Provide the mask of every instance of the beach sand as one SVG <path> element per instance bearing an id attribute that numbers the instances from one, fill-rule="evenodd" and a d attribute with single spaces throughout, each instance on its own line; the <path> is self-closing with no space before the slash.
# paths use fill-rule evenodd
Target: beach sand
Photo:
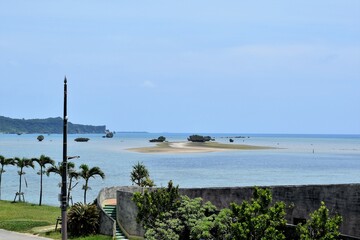
<path id="1" fill-rule="evenodd" d="M 196 153 L 217 152 L 223 151 L 246 150 L 256 150 L 271 149 L 270 147 L 256 146 L 248 145 L 230 144 L 226 144 L 214 142 L 197 143 L 193 142 L 166 142 L 162 143 L 159 143 L 152 147 L 130 148 L 126 150 L 142 153 L 172 153 L 176 154 L 187 153 Z"/>

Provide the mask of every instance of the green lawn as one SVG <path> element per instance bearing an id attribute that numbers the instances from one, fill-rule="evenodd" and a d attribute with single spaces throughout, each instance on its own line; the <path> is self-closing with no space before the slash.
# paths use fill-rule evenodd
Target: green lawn
<path id="1" fill-rule="evenodd" d="M 61 213 L 59 207 L 47 206 L 39 206 L 35 204 L 23 203 L 14 203 L 7 201 L 0 201 L 0 228 L 3 229 L 19 232 L 34 233 L 33 228 L 38 227 L 53 225 L 55 225 L 57 217 L 59 217 Z M 93 240 L 97 239 L 102 240 L 110 240 L 112 237 L 106 236 L 97 235 L 97 236 L 88 237 L 84 238 L 73 238 L 79 240 Z M 61 239 L 60 233 L 53 231 L 49 233 L 41 233 L 41 235 L 50 238 L 57 239 Z"/>
<path id="2" fill-rule="evenodd" d="M 12 231 L 23 232 L 28 232 L 35 227 L 51 225 L 55 225 L 57 217 L 60 215 L 60 208 L 56 207 L 48 206 L 39 206 L 34 204 L 22 203 L 12 203 L 8 201 L 0 201 L 0 228 Z"/>

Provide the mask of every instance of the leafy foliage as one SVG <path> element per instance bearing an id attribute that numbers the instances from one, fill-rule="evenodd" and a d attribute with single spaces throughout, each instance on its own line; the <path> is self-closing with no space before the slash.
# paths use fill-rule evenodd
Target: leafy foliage
<path id="1" fill-rule="evenodd" d="M 77 175 L 85 180 L 85 184 L 83 185 L 84 195 L 84 204 L 86 204 L 86 194 L 88 189 L 92 189 L 88 186 L 88 182 L 91 177 L 94 178 L 96 177 L 94 176 L 99 176 L 103 179 L 105 178 L 105 174 L 104 173 L 99 167 L 95 167 L 89 168 L 88 165 L 84 164 L 83 164 L 79 166 L 80 170 L 78 173 L 80 175 Z"/>
<path id="2" fill-rule="evenodd" d="M 197 228 L 196 231 L 194 229 L 199 226 L 201 222 L 210 222 L 215 218 L 216 207 L 209 202 L 204 204 L 201 198 L 190 199 L 189 197 L 185 196 L 181 196 L 180 203 L 177 209 L 167 212 L 163 213 L 161 218 L 156 219 L 154 228 L 147 229 L 145 236 L 148 239 L 205 239 L 207 235 L 202 232 L 205 229 Z"/>
<path id="3" fill-rule="evenodd" d="M 232 220 L 230 227 L 230 231 L 232 238 L 239 239 L 247 239 L 251 240 L 262 239 L 285 239 L 283 232 L 286 223 L 285 216 L 285 204 L 282 202 L 276 202 L 274 206 L 270 206 L 272 199 L 271 191 L 268 189 L 255 188 L 253 197 L 250 202 L 246 201 L 239 205 L 232 203 L 230 207 Z"/>
<path id="4" fill-rule="evenodd" d="M 225 239 L 247 239 L 251 240 L 280 239 L 285 239 L 283 231 L 286 223 L 285 216 L 285 204 L 279 201 L 272 206 L 272 196 L 270 190 L 255 188 L 253 198 L 249 201 L 245 201 L 240 205 L 232 203 L 230 207 L 222 210 L 218 213 L 215 206 L 208 202 L 204 204 L 201 198 L 190 199 L 186 196 L 176 197 L 171 190 L 172 186 L 171 181 L 167 189 L 162 189 L 152 192 L 145 191 L 145 194 L 137 193 L 134 196 L 134 200 L 138 207 L 138 222 L 142 222 L 146 232 L 145 235 L 146 239 Z"/>
<path id="5" fill-rule="evenodd" d="M 79 203 L 75 203 L 68 211 L 68 229 L 69 233 L 73 236 L 85 236 L 98 233 L 99 225 L 99 211 L 96 205 L 91 205 Z"/>
<path id="6" fill-rule="evenodd" d="M 164 213 L 175 211 L 178 207 L 180 203 L 179 198 L 178 186 L 174 187 L 172 181 L 169 181 L 167 188 L 160 188 L 153 191 L 145 190 L 143 194 L 139 192 L 135 193 L 133 197 L 133 200 L 137 206 L 138 210 L 137 218 L 137 222 L 142 224 L 146 230 L 147 229 L 154 228 L 156 220 L 160 220 L 164 217 Z"/>
<path id="7" fill-rule="evenodd" d="M 229 209 L 227 208 L 224 209 L 212 219 L 204 219 L 197 224 L 192 231 L 197 234 L 193 239 L 247 239 L 251 240 L 264 239 L 285 239 L 283 231 L 286 223 L 285 216 L 285 204 L 281 202 L 278 202 L 271 206 L 272 196 L 269 189 L 263 189 L 255 188 L 253 198 L 249 201 L 244 201 L 239 205 L 235 203 L 231 204 Z"/>
<path id="8" fill-rule="evenodd" d="M 155 186 L 154 182 L 150 179 L 149 172 L 145 165 L 142 163 L 139 162 L 133 166 L 133 169 L 130 175 L 131 181 L 135 184 L 141 187 L 151 187 Z"/>
<path id="9" fill-rule="evenodd" d="M 179 233 L 183 231 L 183 225 L 182 225 L 180 220 L 172 215 L 175 213 L 171 211 L 163 214 L 161 219 L 156 219 L 155 224 L 154 222 L 154 227 L 150 228 L 147 228 L 145 234 L 145 238 L 148 240 L 157 240 L 161 239 L 172 240 L 179 240 L 180 238 Z"/>
<path id="10" fill-rule="evenodd" d="M 18 168 L 20 168 L 20 171 L 18 171 L 19 177 L 19 192 L 18 190 L 19 196 L 19 201 L 21 201 L 21 197 L 20 193 L 23 193 L 21 192 L 22 186 L 22 175 L 26 174 L 25 173 L 23 170 L 23 168 L 27 168 L 29 167 L 34 168 L 34 165 L 33 160 L 27 158 L 23 158 L 21 159 L 16 157 L 15 156 L 14 161 Z"/>
<path id="11" fill-rule="evenodd" d="M 39 201 L 39 205 L 40 207 L 42 203 L 43 181 L 43 176 L 46 172 L 47 171 L 43 170 L 46 166 L 47 165 L 55 166 L 54 165 L 55 163 L 56 162 L 49 157 L 44 155 L 41 155 L 40 158 L 34 158 L 31 160 L 38 163 L 40 167 L 40 171 L 38 173 L 40 176 L 40 194 Z"/>
<path id="12" fill-rule="evenodd" d="M 300 235 L 300 240 L 328 240 L 337 239 L 340 233 L 339 230 L 339 226 L 342 221 L 342 216 L 336 215 L 330 218 L 329 211 L 324 202 L 321 202 L 321 205 L 319 209 L 310 214 L 310 219 L 304 224 L 300 224 L 297 229 Z"/>
<path id="13" fill-rule="evenodd" d="M 69 200 L 71 195 L 71 191 L 77 186 L 78 182 L 73 185 L 72 184 L 73 179 L 77 179 L 79 178 L 79 174 L 75 169 L 75 164 L 72 162 L 67 162 L 67 166 L 68 180 L 69 183 L 68 188 L 68 195 L 67 200 L 69 205 Z M 56 165 L 51 166 L 46 170 L 46 174 L 49 175 L 51 173 L 57 174 L 60 178 L 62 176 L 62 172 L 63 168 L 62 163 L 61 165 L 55 166 Z M 61 187 L 61 183 L 59 183 L 60 188 Z"/>
<path id="14" fill-rule="evenodd" d="M 0 155 L 0 163 L 1 167 L 0 172 L 0 201 L 1 199 L 1 190 L 2 178 L 2 174 L 5 172 L 4 167 L 8 165 L 14 165 L 15 163 L 13 159 L 9 159 L 4 157 L 5 156 Z"/>

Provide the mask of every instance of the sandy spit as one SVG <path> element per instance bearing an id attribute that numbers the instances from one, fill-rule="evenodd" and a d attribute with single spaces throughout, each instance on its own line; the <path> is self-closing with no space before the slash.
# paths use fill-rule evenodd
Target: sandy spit
<path id="1" fill-rule="evenodd" d="M 189 153 L 196 153 L 217 152 L 224 151 L 245 150 L 255 150 L 270 149 L 269 147 L 257 146 L 248 145 L 230 144 L 225 144 L 214 142 L 199 143 L 187 142 L 165 142 L 163 143 L 159 143 L 152 147 L 130 148 L 126 150 L 142 153 L 172 153 L 176 154 Z"/>

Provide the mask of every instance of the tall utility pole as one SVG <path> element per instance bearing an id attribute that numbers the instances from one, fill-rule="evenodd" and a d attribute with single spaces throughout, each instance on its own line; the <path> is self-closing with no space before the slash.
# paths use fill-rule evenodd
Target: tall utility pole
<path id="1" fill-rule="evenodd" d="M 65 75 L 64 84 L 64 106 L 63 127 L 63 155 L 62 170 L 63 168 L 62 175 L 61 196 L 61 215 L 62 223 L 61 228 L 62 236 L 62 240 L 67 240 L 67 119 L 68 121 L 67 112 L 67 80 Z"/>

